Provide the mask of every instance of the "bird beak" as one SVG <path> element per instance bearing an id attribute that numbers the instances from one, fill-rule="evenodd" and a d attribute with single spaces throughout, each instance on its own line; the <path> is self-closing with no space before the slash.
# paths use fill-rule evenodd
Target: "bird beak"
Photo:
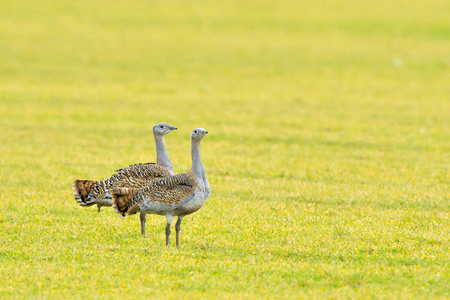
<path id="1" fill-rule="evenodd" d="M 205 131 L 206 134 L 208 134 L 208 131 Z"/>
<path id="2" fill-rule="evenodd" d="M 171 130 L 177 130 L 179 128 L 175 127 L 171 127 Z"/>

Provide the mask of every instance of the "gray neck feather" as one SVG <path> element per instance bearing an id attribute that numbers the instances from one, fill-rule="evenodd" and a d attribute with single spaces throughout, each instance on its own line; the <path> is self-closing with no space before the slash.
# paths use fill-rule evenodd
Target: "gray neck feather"
<path id="1" fill-rule="evenodd" d="M 200 141 L 192 140 L 191 147 L 192 164 L 191 169 L 194 173 L 196 178 L 202 180 L 202 175 L 204 171 L 200 155 Z"/>
<path id="2" fill-rule="evenodd" d="M 194 175 L 199 182 L 199 183 L 203 184 L 205 190 L 209 191 L 209 184 L 207 180 L 205 171 L 202 164 L 200 153 L 200 141 L 192 140 L 191 148 L 192 164 L 191 169 L 194 173 Z"/>
<path id="3" fill-rule="evenodd" d="M 174 174 L 173 166 L 172 165 L 165 146 L 164 136 L 155 135 L 154 138 L 155 138 L 155 142 L 157 158 L 157 164 L 167 169 L 172 173 L 170 174 Z"/>

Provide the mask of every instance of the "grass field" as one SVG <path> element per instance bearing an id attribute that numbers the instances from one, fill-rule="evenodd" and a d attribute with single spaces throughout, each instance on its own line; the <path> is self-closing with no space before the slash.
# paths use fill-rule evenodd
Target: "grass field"
<path id="1" fill-rule="evenodd" d="M 449 247 L 450 175 L 450 5 L 447 0 L 413 1 L 272 1 L 0 1 L 0 168 L 0 298 L 92 299 L 160 297 L 175 298 L 378 298 L 393 299 L 450 297 L 450 252 Z M 201 210 L 183 220 L 180 249 L 164 246 L 165 217 L 147 216 L 147 238 L 140 237 L 138 215 L 122 219 L 110 209 L 80 208 L 73 199 L 71 184 L 74 179 L 99 179 L 109 176 L 113 170 L 133 163 L 156 161 L 151 127 L 162 120 L 180 128 L 165 139 L 176 173 L 190 169 L 190 130 L 202 126 L 211 133 L 202 141 L 202 156 L 213 193 Z"/>

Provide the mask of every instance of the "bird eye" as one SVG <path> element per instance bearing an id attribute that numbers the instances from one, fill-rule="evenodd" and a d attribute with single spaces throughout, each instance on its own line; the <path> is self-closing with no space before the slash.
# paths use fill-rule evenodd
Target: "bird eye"
<path id="1" fill-rule="evenodd" d="M 164 128 L 165 127 L 161 125 L 160 128 Z"/>
<path id="2" fill-rule="evenodd" d="M 197 133 L 196 129 L 194 132 L 195 133 Z"/>

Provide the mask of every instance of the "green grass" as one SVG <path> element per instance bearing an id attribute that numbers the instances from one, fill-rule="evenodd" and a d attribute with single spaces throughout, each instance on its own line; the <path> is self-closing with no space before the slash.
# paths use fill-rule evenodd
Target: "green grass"
<path id="1" fill-rule="evenodd" d="M 294 1 L 18 1 L 0 1 L 0 168 L 0 298 L 135 298 L 151 297 L 186 298 L 386 298 L 445 298 L 450 296 L 449 218 L 450 200 L 450 43 L 449 2 L 445 0 L 419 1 L 320 1 L 305 3 Z M 184 219 L 179 250 L 164 246 L 165 217 L 147 217 L 147 238 L 140 237 L 138 216 L 121 219 L 111 209 L 79 208 L 72 197 L 71 182 L 76 178 L 97 179 L 107 177 L 113 170 L 138 162 L 155 161 L 151 127 L 162 120 L 180 128 L 165 138 L 176 173 L 190 169 L 189 134 L 194 127 L 205 127 L 210 133 L 202 143 L 202 157 L 212 189 L 211 197 L 200 211 Z"/>

